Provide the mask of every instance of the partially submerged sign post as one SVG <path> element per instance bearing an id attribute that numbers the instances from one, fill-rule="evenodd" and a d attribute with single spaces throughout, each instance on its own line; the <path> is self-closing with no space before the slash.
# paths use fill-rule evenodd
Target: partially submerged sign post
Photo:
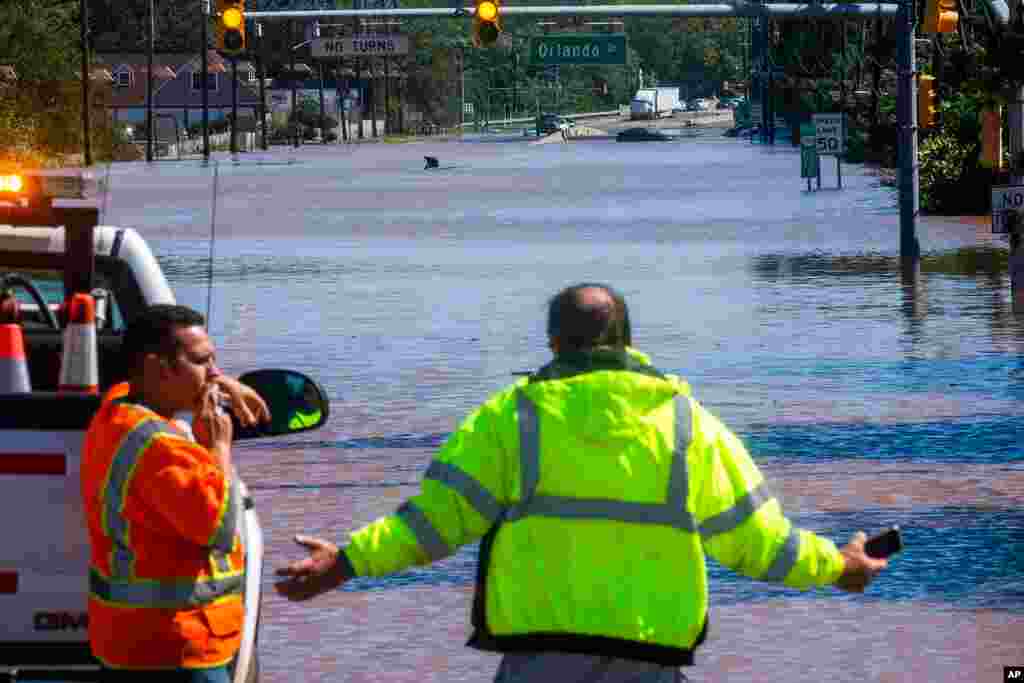
<path id="1" fill-rule="evenodd" d="M 846 137 L 845 122 L 845 114 L 837 113 L 833 114 L 814 114 L 813 119 L 816 149 L 819 155 L 834 155 L 836 159 L 838 188 L 842 189 L 842 181 L 840 156 L 845 153 L 845 141 Z"/>
<path id="2" fill-rule="evenodd" d="M 992 188 L 992 233 L 997 234 L 1008 234 L 1010 246 L 1009 265 L 1011 287 L 1011 303 L 1014 313 L 1024 313 L 1024 251 L 1021 244 L 1021 238 L 1024 231 L 1024 185 L 996 186 Z"/>
<path id="3" fill-rule="evenodd" d="M 1010 214 L 1016 214 L 1016 224 L 1018 228 L 1024 227 L 1024 185 L 1016 185 L 1012 186 L 992 186 L 992 234 L 1008 234 L 1010 230 L 1010 224 L 1014 219 L 1010 219 Z"/>
<path id="4" fill-rule="evenodd" d="M 817 151 L 814 125 L 809 123 L 804 123 L 800 125 L 800 131 L 801 145 L 800 149 L 801 155 L 801 178 L 807 178 L 807 190 L 811 192 L 811 178 L 817 177 L 817 187 L 819 190 L 821 185 L 820 178 L 820 159 Z"/>

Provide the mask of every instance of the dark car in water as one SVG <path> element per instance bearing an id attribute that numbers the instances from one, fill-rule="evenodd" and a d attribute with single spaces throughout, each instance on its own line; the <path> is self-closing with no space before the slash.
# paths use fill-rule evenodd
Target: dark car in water
<path id="1" fill-rule="evenodd" d="M 616 140 L 625 142 L 634 141 L 666 141 L 675 139 L 672 136 L 654 128 L 639 128 L 630 128 L 617 133 Z"/>
<path id="2" fill-rule="evenodd" d="M 575 126 L 575 122 L 558 114 L 548 113 L 537 117 L 536 122 L 537 134 L 540 136 L 547 135 L 558 131 L 567 129 Z"/>

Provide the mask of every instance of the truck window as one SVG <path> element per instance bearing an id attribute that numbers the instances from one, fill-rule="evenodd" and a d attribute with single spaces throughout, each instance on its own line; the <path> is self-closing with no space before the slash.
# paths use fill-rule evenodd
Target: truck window
<path id="1" fill-rule="evenodd" d="M 10 274 L 16 274 L 29 279 L 37 289 L 49 308 L 56 314 L 58 308 L 63 301 L 64 295 L 63 277 L 61 272 L 52 270 L 43 270 L 21 269 L 15 270 L 0 268 L 0 280 Z M 92 291 L 97 300 L 97 330 L 117 332 L 124 330 L 124 321 L 121 312 L 109 283 L 109 279 L 101 272 L 97 272 L 95 275 L 96 285 Z M 16 285 L 11 288 L 19 302 L 22 318 L 22 323 L 28 330 L 48 326 L 35 299 L 25 287 Z"/>

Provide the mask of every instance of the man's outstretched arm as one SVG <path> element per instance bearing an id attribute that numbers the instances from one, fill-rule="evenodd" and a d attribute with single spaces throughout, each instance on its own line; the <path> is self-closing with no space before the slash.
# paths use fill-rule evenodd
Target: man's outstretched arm
<path id="1" fill-rule="evenodd" d="M 834 585 L 844 590 L 862 592 L 874 576 L 887 566 L 887 561 L 868 557 L 862 548 L 867 537 L 860 531 L 841 551 L 829 540 L 807 530 L 796 528 L 783 513 L 779 502 L 769 490 L 763 476 L 739 439 L 700 405 L 693 401 L 695 414 L 701 422 L 700 438 L 695 444 L 699 478 L 693 482 L 698 529 L 707 552 L 722 564 L 749 577 L 801 589 L 817 586 Z"/>
<path id="2" fill-rule="evenodd" d="M 499 518 L 505 504 L 504 480 L 506 463 L 517 459 L 505 457 L 508 452 L 516 453 L 515 424 L 503 403 L 513 395 L 508 390 L 493 398 L 469 416 L 445 443 L 425 474 L 420 493 L 404 503 L 392 514 L 379 519 L 352 534 L 350 542 L 342 549 L 327 541 L 298 536 L 295 540 L 311 554 L 278 570 L 276 574 L 284 580 L 276 585 L 279 592 L 290 599 L 304 600 L 337 587 L 353 576 L 383 576 L 417 565 L 425 565 L 447 557 L 463 545 L 479 540 Z"/>

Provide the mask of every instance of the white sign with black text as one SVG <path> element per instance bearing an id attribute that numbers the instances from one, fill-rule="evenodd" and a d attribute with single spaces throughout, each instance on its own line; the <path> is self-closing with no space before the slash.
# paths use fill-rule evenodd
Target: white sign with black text
<path id="1" fill-rule="evenodd" d="M 841 113 L 836 114 L 813 114 L 813 120 L 815 132 L 816 147 L 819 155 L 840 155 L 845 153 L 845 116 Z"/>
<path id="2" fill-rule="evenodd" d="M 409 43 L 408 36 L 402 35 L 380 35 L 367 34 L 337 38 L 324 38 L 316 39 L 311 42 L 311 55 L 315 58 L 350 57 L 366 57 L 404 55 L 409 52 Z"/>
<path id="3" fill-rule="evenodd" d="M 1008 216 L 1012 213 L 1017 214 L 1020 227 L 1024 228 L 1024 185 L 1015 186 L 992 186 L 992 234 L 1007 234 L 1009 230 L 1009 223 Z"/>

